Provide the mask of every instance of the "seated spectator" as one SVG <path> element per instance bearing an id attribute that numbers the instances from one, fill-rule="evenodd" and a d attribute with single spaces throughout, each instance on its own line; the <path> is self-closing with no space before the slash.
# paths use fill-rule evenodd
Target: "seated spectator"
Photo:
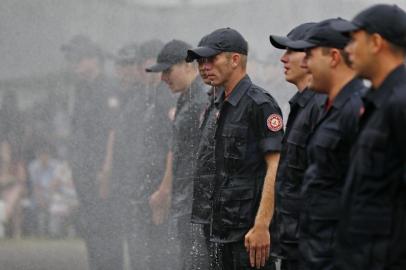
<path id="1" fill-rule="evenodd" d="M 6 228 L 9 235 L 17 238 L 21 236 L 21 227 L 22 221 L 21 206 L 20 202 L 25 190 L 26 173 L 23 164 L 15 159 L 11 145 L 6 141 L 0 142 L 0 191 L 1 211 L 0 215 L 2 219 L 0 219 L 0 231 L 4 231 L 4 227 Z"/>
<path id="2" fill-rule="evenodd" d="M 77 204 L 75 190 L 72 181 L 70 168 L 66 162 L 60 162 L 52 157 L 50 144 L 45 143 L 41 143 L 36 152 L 36 158 L 29 165 L 29 177 L 32 190 L 31 199 L 31 207 L 35 214 L 36 224 L 36 233 L 40 236 L 47 236 L 60 237 L 66 235 L 65 226 L 69 219 L 71 213 Z"/>
<path id="3" fill-rule="evenodd" d="M 49 209 L 49 228 L 51 236 L 55 237 L 72 236 L 75 234 L 73 226 L 74 222 L 73 218 L 78 206 L 78 203 L 74 186 L 72 179 L 72 175 L 71 170 L 67 162 L 63 161 L 58 164 L 55 171 L 55 177 L 51 188 L 52 192 Z"/>
<path id="4" fill-rule="evenodd" d="M 46 143 L 40 143 L 36 152 L 36 158 L 30 162 L 28 169 L 29 173 L 29 178 L 31 189 L 31 197 L 30 199 L 32 208 L 35 214 L 36 222 L 36 233 L 41 236 L 48 234 L 49 214 L 48 210 L 50 206 L 52 189 L 52 182 L 54 181 L 56 169 L 58 164 L 56 160 L 51 157 L 51 151 L 50 146 Z"/>

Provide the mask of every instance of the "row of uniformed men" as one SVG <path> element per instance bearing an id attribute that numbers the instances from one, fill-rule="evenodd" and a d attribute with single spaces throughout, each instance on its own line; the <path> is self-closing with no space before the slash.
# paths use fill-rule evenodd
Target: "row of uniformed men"
<path id="1" fill-rule="evenodd" d="M 207 239 L 217 243 L 223 269 L 274 269 L 274 262 L 268 258 L 271 253 L 282 259 L 282 269 L 404 269 L 406 265 L 406 208 L 405 191 L 406 127 L 406 69 L 404 63 L 406 52 L 406 13 L 396 5 L 374 5 L 361 12 L 350 22 L 339 18 L 299 25 L 285 37 L 270 35 L 271 43 L 277 48 L 286 50 L 281 59 L 287 81 L 296 85 L 299 91 L 290 100 L 291 109 L 284 134 L 280 108 L 271 95 L 251 82 L 246 70 L 248 47 L 246 40 L 235 30 L 228 28 L 219 29 L 203 37 L 197 48 L 192 49 L 175 40 L 165 45 L 157 59 L 157 63 L 146 71 L 162 72 L 162 79 L 172 88 L 193 60 L 197 60 L 199 73 L 204 82 L 212 87 L 210 101 L 201 117 L 199 125 L 199 143 L 195 146 L 197 158 L 194 164 L 191 222 L 202 224 Z M 173 162 L 173 188 L 191 175 L 179 175 Z M 370 80 L 371 86 L 368 90 L 361 79 Z M 188 131 L 180 131 L 179 138 Z M 181 158 L 174 149 L 174 156 Z"/>

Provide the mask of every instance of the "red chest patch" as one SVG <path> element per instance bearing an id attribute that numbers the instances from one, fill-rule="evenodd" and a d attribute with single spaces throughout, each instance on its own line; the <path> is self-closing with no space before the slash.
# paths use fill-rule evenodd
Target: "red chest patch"
<path id="1" fill-rule="evenodd" d="M 267 126 L 271 131 L 276 132 L 282 129 L 283 125 L 282 117 L 280 115 L 276 114 L 272 114 L 268 117 L 267 122 Z"/>

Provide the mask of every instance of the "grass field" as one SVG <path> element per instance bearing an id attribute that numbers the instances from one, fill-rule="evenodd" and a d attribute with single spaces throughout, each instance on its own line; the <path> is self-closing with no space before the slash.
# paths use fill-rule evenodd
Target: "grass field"
<path id="1" fill-rule="evenodd" d="M 0 240 L 0 270 L 87 270 L 86 253 L 85 247 L 83 241 L 74 239 L 64 240 L 31 239 L 30 239 L 26 239 L 22 240 Z"/>
<path id="2" fill-rule="evenodd" d="M 59 240 L 45 239 L 33 239 L 11 240 L 0 239 L 0 270 L 88 270 L 86 258 L 86 250 L 83 241 L 78 239 Z M 128 256 L 125 257 L 125 269 L 129 270 Z M 280 269 L 278 265 L 276 269 Z"/>

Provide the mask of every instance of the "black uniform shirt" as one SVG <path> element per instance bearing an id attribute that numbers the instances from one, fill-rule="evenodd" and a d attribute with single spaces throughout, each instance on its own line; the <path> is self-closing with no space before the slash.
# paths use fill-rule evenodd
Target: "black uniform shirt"
<path id="1" fill-rule="evenodd" d="M 259 205 L 266 169 L 265 153 L 274 152 L 279 152 L 281 147 L 281 141 L 283 134 L 283 123 L 279 106 L 273 98 L 264 90 L 253 84 L 247 75 L 237 85 L 228 98 L 224 100 L 224 93 L 219 96 L 215 103 L 220 109 L 215 136 L 216 140 L 215 148 L 216 170 L 216 177 L 211 228 L 213 241 L 226 242 L 241 241 L 245 234 L 254 223 L 255 215 Z"/>
<path id="2" fill-rule="evenodd" d="M 210 222 L 211 206 L 211 202 L 214 186 L 216 168 L 215 153 L 214 151 L 215 147 L 215 133 L 217 121 L 217 118 L 219 111 L 214 102 L 218 93 L 222 91 L 217 88 L 212 88 L 209 92 L 209 101 L 204 112 L 201 116 L 200 125 L 199 129 L 201 133 L 201 138 L 199 144 L 197 155 L 196 168 L 194 176 L 193 201 L 191 221 L 194 223 L 203 224 L 207 224 Z"/>
<path id="3" fill-rule="evenodd" d="M 173 189 L 172 196 L 172 213 L 174 217 L 185 215 L 190 215 L 191 211 L 193 188 L 193 175 L 196 162 L 196 155 L 200 138 L 199 125 L 201 115 L 207 102 L 207 96 L 204 84 L 200 77 L 197 77 L 188 90 L 180 95 L 177 103 L 173 131 L 172 151 L 173 151 Z"/>
<path id="4" fill-rule="evenodd" d="M 138 175 L 139 154 L 141 141 L 142 137 L 143 137 L 142 132 L 145 128 L 143 124 L 143 116 L 146 109 L 146 92 L 142 85 L 137 84 L 128 89 L 123 91 L 120 96 L 120 113 L 115 122 L 115 135 L 112 168 L 112 184 L 114 189 L 117 189 L 115 193 L 128 200 L 131 194 L 132 199 L 137 198 L 136 191 L 140 189 L 144 191 L 136 180 L 136 175 Z"/>
<path id="5" fill-rule="evenodd" d="M 171 107 L 174 107 L 175 102 L 168 88 L 161 84 L 156 87 L 149 87 L 143 84 L 134 84 L 126 90 L 121 92 L 120 99 L 120 114 L 115 120 L 115 127 L 116 133 L 114 147 L 112 173 L 112 186 L 115 190 L 115 194 L 128 202 L 145 204 L 148 200 L 150 196 L 157 188 L 163 176 L 166 162 L 166 157 L 169 150 L 168 140 L 162 138 L 169 138 L 172 133 L 172 123 L 169 118 L 168 113 Z"/>
<path id="6" fill-rule="evenodd" d="M 72 167 L 73 177 L 80 202 L 86 204 L 96 201 L 99 197 L 96 182 L 96 178 L 102 167 L 106 152 L 106 147 L 109 131 L 111 127 L 111 112 L 108 106 L 108 97 L 114 87 L 110 80 L 103 75 L 92 81 L 79 81 L 76 86 L 74 107 L 72 115 L 72 134 L 69 148 L 70 152 L 70 162 Z"/>
<path id="7" fill-rule="evenodd" d="M 350 150 L 357 132 L 357 127 L 362 105 L 360 93 L 365 87 L 360 79 L 353 79 L 338 93 L 330 108 L 324 107 L 324 111 L 309 140 L 308 149 L 308 167 L 304 177 L 302 189 L 303 209 L 300 222 L 300 249 L 305 259 L 306 269 L 331 269 L 324 263 L 331 264 L 332 247 L 339 215 L 339 201 L 345 181 L 345 176 L 349 166 Z"/>
<path id="8" fill-rule="evenodd" d="M 284 136 L 282 140 L 282 150 L 276 180 L 276 191 L 275 195 L 276 201 L 275 209 L 272 226 L 272 249 L 277 255 L 291 259 L 298 259 L 297 251 L 299 215 L 302 204 L 300 197 L 300 192 L 304 173 L 307 167 L 307 157 L 306 148 L 309 136 L 317 123 L 321 111 L 321 107 L 324 103 L 326 99 L 325 95 L 318 94 L 306 88 L 303 92 L 298 92 L 290 99 L 290 113 L 288 119 Z"/>
<path id="9" fill-rule="evenodd" d="M 358 266 L 375 265 L 377 269 L 406 269 L 406 217 L 406 172 L 406 67 L 402 65 L 390 73 L 378 89 L 371 89 L 364 98 L 365 102 L 365 111 L 361 117 L 360 130 L 357 140 L 352 150 L 351 162 L 343 197 L 344 206 L 339 237 L 339 262 L 344 269 L 362 269 Z"/>
<path id="10" fill-rule="evenodd" d="M 300 196 L 300 190 L 304 172 L 307 167 L 307 158 L 306 147 L 308 139 L 316 124 L 321 113 L 321 108 L 326 99 L 326 96 L 318 94 L 310 90 L 306 90 L 302 93 L 298 93 L 289 101 L 291 110 L 289 115 L 285 133 L 282 142 L 281 160 L 278 169 L 277 177 L 278 191 L 278 195 L 288 199 L 298 199 Z"/>

